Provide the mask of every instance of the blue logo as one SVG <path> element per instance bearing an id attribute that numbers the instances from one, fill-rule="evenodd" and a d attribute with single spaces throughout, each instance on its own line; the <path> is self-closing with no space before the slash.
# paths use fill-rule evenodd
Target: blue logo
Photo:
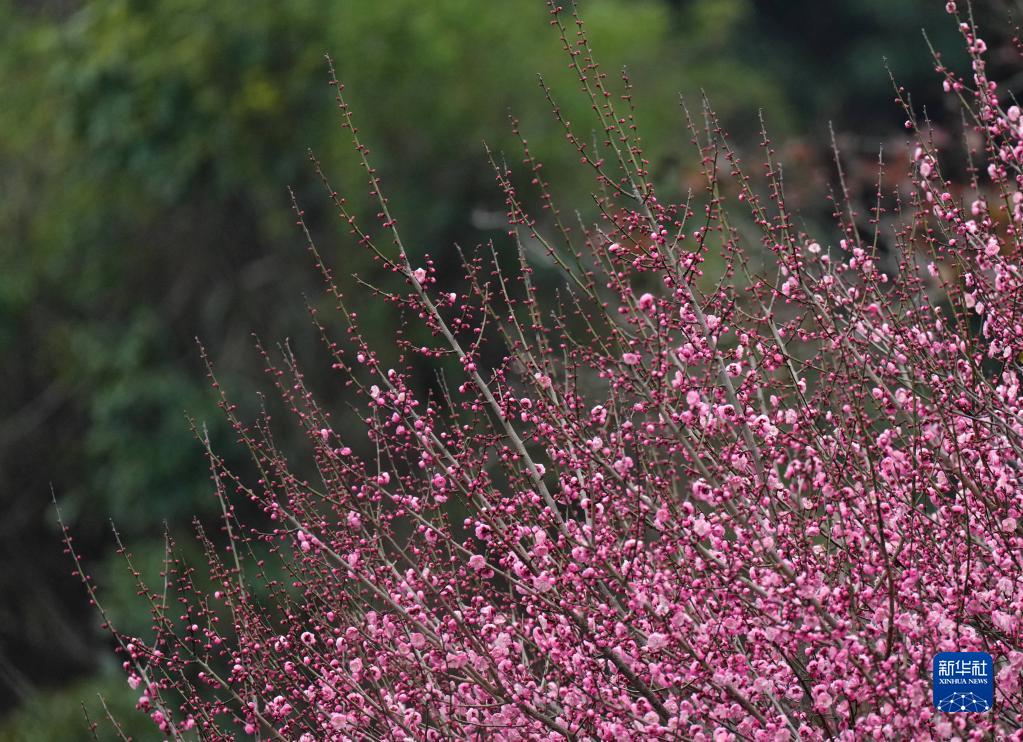
<path id="1" fill-rule="evenodd" d="M 994 700 L 994 670 L 992 656 L 985 652 L 944 652 L 935 656 L 933 662 L 933 702 L 936 709 L 943 712 L 986 712 L 992 708 Z"/>

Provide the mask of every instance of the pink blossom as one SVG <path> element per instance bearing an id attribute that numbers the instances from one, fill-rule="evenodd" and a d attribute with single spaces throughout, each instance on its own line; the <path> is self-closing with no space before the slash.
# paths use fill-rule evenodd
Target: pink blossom
<path id="1" fill-rule="evenodd" d="M 693 525 L 693 531 L 701 538 L 705 537 L 710 532 L 711 528 L 709 523 L 702 517 L 696 520 Z"/>
<path id="2" fill-rule="evenodd" d="M 610 154 L 595 176 L 601 199 L 593 232 L 565 231 L 568 272 L 556 291 L 538 290 L 528 250 L 523 273 L 468 257 L 461 307 L 454 292 L 427 298 L 421 288 L 448 278 L 409 268 L 391 242 L 367 244 L 399 278 L 384 297 L 407 320 L 398 338 L 374 338 L 347 297 L 328 348 L 352 389 L 352 412 L 321 407 L 291 358 L 267 374 L 311 449 L 291 451 L 294 436 L 273 437 L 278 419 L 247 422 L 223 399 L 234 435 L 252 465 L 227 472 L 232 456 L 211 455 L 214 494 L 228 507 L 221 531 L 205 533 L 206 570 L 173 555 L 159 584 L 139 591 L 162 599 L 145 640 L 113 630 L 130 687 L 147 686 L 138 702 L 165 737 L 191 719 L 205 738 L 233 738 L 237 731 L 282 739 L 410 738 L 619 739 L 1015 739 L 1023 721 L 1017 698 L 1023 674 L 1019 452 L 1023 447 L 1023 195 L 1015 179 L 1023 154 L 1023 115 L 989 73 L 973 24 L 954 18 L 971 62 L 938 71 L 953 104 L 964 103 L 972 161 L 953 138 L 907 111 L 907 181 L 881 193 L 880 220 L 858 203 L 821 202 L 838 216 L 831 226 L 788 211 L 774 163 L 747 168 L 708 112 L 695 157 L 719 157 L 698 197 L 673 203 L 655 189 L 626 106 L 604 86 L 581 25 L 555 8 L 554 31 L 564 35 L 579 82 L 597 93 L 598 147 L 577 147 L 586 167 Z M 987 651 L 996 658 L 997 702 L 988 714 L 941 715 L 931 704 L 930 662 L 942 651 Z M 522 209 L 518 182 L 501 167 L 498 182 L 510 211 L 513 255 L 535 223 L 539 240 L 550 226 Z M 523 178 L 547 193 L 541 170 L 528 154 Z M 997 187 L 968 176 L 985 165 Z M 369 243 L 377 230 L 361 226 L 356 242 Z"/>
<path id="3" fill-rule="evenodd" d="M 669 640 L 665 634 L 656 632 L 653 632 L 648 635 L 645 647 L 649 652 L 656 652 L 668 646 Z"/>

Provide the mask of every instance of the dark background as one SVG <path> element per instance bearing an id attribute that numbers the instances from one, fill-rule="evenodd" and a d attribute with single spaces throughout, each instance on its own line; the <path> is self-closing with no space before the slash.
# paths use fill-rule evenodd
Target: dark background
<path id="1" fill-rule="evenodd" d="M 325 382 L 305 303 L 322 304 L 320 286 L 289 211 L 285 186 L 294 186 L 346 293 L 359 297 L 352 271 L 380 281 L 377 268 L 338 225 L 305 154 L 311 146 L 356 213 L 374 213 L 327 83 L 323 52 L 331 52 L 413 254 L 432 253 L 450 280 L 459 269 L 452 247 L 499 237 L 503 203 L 482 147 L 484 139 L 514 166 L 521 160 L 506 118 L 511 109 L 569 209 L 588 210 L 588 179 L 549 112 L 535 77 L 542 72 L 573 122 L 589 120 L 541 0 L 376 0 L 327 0 L 0 2 L 0 682 L 0 739 L 78 739 L 85 734 L 81 702 L 97 717 L 99 693 L 141 738 L 156 738 L 145 717 L 130 711 L 134 698 L 61 548 L 51 497 L 53 491 L 112 612 L 124 629 L 144 631 L 148 618 L 112 545 L 112 520 L 143 566 L 158 570 L 165 528 L 187 545 L 193 515 L 211 522 L 217 513 L 203 458 L 186 424 L 185 413 L 207 423 L 217 448 L 230 453 L 231 441 L 204 376 L 195 339 L 201 337 L 233 397 L 250 406 L 262 376 L 252 332 L 272 344 L 289 337 L 332 408 L 344 408 L 344 390 Z M 790 198 L 808 224 L 828 224 L 822 189 L 831 176 L 827 123 L 832 120 L 854 177 L 876 160 L 878 144 L 900 152 L 906 137 L 883 60 L 938 122 L 946 106 L 921 29 L 953 64 L 963 64 L 956 27 L 937 0 L 580 0 L 593 41 L 609 73 L 626 64 L 635 82 L 641 128 L 662 194 L 679 196 L 694 182 L 695 162 L 676 102 L 680 91 L 696 104 L 704 89 L 740 148 L 755 155 L 760 109 L 789 168 Z M 1016 71 L 1006 52 L 1012 3 L 991 1 L 975 5 L 1006 78 Z M 384 308 L 364 315 L 363 327 L 386 346 L 398 320 Z"/>

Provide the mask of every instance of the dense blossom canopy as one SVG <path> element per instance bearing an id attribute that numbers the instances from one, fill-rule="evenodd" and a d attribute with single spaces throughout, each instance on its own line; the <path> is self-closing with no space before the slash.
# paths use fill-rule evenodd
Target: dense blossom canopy
<path id="1" fill-rule="evenodd" d="M 348 332 L 341 340 L 315 312 L 338 375 L 361 395 L 365 430 L 335 430 L 287 350 L 281 364 L 265 353 L 268 373 L 308 434 L 318 476 L 301 476 L 272 442 L 269 417 L 250 424 L 222 403 L 260 472 L 252 482 L 235 475 L 208 451 L 231 549 L 206 538 L 214 593 L 169 551 L 166 585 L 152 591 L 154 637 L 116 635 L 140 705 L 170 737 L 299 739 L 723 739 L 1000 737 L 1020 734 L 1021 517 L 1023 299 L 1020 254 L 1023 207 L 1023 119 L 986 76 L 983 40 L 950 2 L 974 61 L 966 78 L 938 64 L 946 90 L 966 111 L 967 184 L 953 187 L 943 170 L 955 171 L 900 91 L 914 152 L 907 182 L 861 215 L 840 191 L 834 212 L 843 234 L 835 245 L 806 235 L 789 211 L 769 140 L 764 180 L 749 178 L 709 109 L 687 119 L 706 177 L 706 191 L 676 205 L 656 198 L 637 137 L 630 95 L 612 95 L 576 16 L 553 9 L 551 14 L 601 128 L 594 144 L 554 112 L 597 184 L 598 224 L 579 227 L 558 210 L 525 141 L 524 166 L 545 207 L 540 222 L 524 212 L 510 170 L 494 163 L 507 203 L 515 271 L 501 246 L 465 258 L 467 283 L 458 292 L 438 285 L 431 260 L 417 266 L 409 256 L 335 79 L 339 106 L 380 202 L 380 225 L 364 231 L 330 193 L 356 240 L 407 281 L 403 295 L 376 293 L 433 333 L 430 344 L 398 336 L 399 361 L 388 369 L 359 329 L 359 319 L 295 212 Z M 996 659 L 995 712 L 944 714 L 931 706 L 930 661 L 942 651 L 987 651 Z M 559 265 L 566 281 L 556 301 L 537 295 L 530 254 Z M 415 355 L 457 361 L 428 393 L 404 368 Z M 266 516 L 240 523 L 237 501 L 256 503 Z M 503 347 L 503 363 L 487 363 Z"/>

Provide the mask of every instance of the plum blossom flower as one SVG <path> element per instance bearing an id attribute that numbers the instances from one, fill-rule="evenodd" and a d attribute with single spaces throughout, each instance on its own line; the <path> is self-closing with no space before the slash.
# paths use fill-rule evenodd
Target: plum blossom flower
<path id="1" fill-rule="evenodd" d="M 668 646 L 669 642 L 667 635 L 657 632 L 653 632 L 648 635 L 645 647 L 649 652 L 657 652 Z"/>

